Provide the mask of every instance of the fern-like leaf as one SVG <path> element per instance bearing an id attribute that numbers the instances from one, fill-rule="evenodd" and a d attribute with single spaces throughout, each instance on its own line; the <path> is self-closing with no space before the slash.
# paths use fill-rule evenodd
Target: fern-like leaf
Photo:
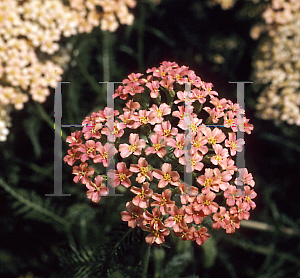
<path id="1" fill-rule="evenodd" d="M 0 178 L 0 185 L 5 191 L 11 195 L 14 199 L 12 206 L 15 210 L 16 215 L 21 215 L 25 218 L 28 218 L 40 221 L 49 224 L 54 224 L 54 228 L 61 230 L 68 230 L 70 226 L 69 222 L 65 220 L 62 216 L 62 212 L 59 208 L 55 210 L 50 198 L 43 198 L 39 196 L 36 192 L 23 189 L 20 188 L 14 189 L 8 185 L 5 181 Z"/>

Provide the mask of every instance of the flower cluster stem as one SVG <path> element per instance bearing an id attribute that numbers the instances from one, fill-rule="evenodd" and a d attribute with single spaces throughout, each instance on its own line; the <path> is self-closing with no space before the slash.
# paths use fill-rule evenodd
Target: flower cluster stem
<path id="1" fill-rule="evenodd" d="M 147 273 L 149 261 L 150 255 L 151 245 L 150 245 L 146 243 L 144 243 L 144 253 L 142 259 L 142 276 L 140 277 L 145 278 L 147 278 Z"/>

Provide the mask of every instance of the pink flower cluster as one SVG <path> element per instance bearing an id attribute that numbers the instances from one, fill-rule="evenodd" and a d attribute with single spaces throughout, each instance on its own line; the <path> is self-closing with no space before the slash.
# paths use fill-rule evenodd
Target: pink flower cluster
<path id="1" fill-rule="evenodd" d="M 59 42 L 62 36 L 67 37 L 85 32 L 90 33 L 94 27 L 99 26 L 103 30 L 115 31 L 119 25 L 117 17 L 121 24 L 132 24 L 134 17 L 129 11 L 127 7 L 133 8 L 136 4 L 135 0 L 90 0 L 86 1 L 82 0 L 69 0 L 69 6 L 63 5 L 62 0 L 53 0 L 49 1 L 41 0 L 30 0 L 26 1 L 8 0 L 2 0 L 0 3 L 0 114 L 3 109 L 8 114 L 8 106 L 13 105 L 15 109 L 19 110 L 23 109 L 24 105 L 29 99 L 29 94 L 33 100 L 41 103 L 45 101 L 50 94 L 49 86 L 54 88 L 57 81 L 61 81 L 61 77 L 63 70 L 60 64 L 65 63 L 66 59 L 62 58 L 64 53 L 57 52 L 60 50 Z M 0 133 L 8 133 L 5 130 L 9 123 L 2 128 L 0 125 Z M 98 12 L 100 7 L 103 12 Z M 37 53 L 46 53 L 41 55 Z"/>
<path id="2" fill-rule="evenodd" d="M 217 92 L 212 90 L 212 84 L 203 82 L 192 70 L 185 66 L 180 67 L 174 62 L 164 62 L 158 68 L 148 69 L 145 77 L 140 73 L 132 73 L 115 92 L 114 96 L 127 101 L 121 115 L 119 111 L 107 107 L 85 118 L 82 131 L 76 131 L 66 138 L 71 147 L 63 160 L 73 167 L 74 182 L 85 184 L 88 190 L 87 197 L 97 202 L 108 193 L 108 188 L 102 182 L 105 177 L 113 188 L 121 185 L 129 189 L 135 195 L 126 205 L 127 211 L 121 211 L 122 220 L 128 222 L 128 226 L 132 228 L 138 226 L 149 232 L 145 242 L 162 244 L 172 228 L 174 234 L 184 240 L 195 240 L 200 246 L 210 237 L 203 222 L 206 217 L 213 219 L 212 227 L 216 229 L 222 227 L 228 233 L 233 233 L 240 225 L 240 220 L 249 218 L 251 209 L 256 207 L 252 199 L 257 195 L 253 189 L 255 182 L 246 168 L 238 169 L 233 158 L 236 153 L 243 150 L 244 139 L 237 139 L 235 132 L 239 130 L 250 134 L 253 128 L 244 115 L 244 110 L 237 104 L 223 98 L 219 100 Z M 113 156 L 116 162 L 116 169 L 107 171 L 107 175 L 96 174 L 94 168 L 89 166 L 88 162 L 100 164 L 104 174 Z M 218 125 L 218 127 L 205 125 L 202 118 L 197 118 L 201 113 L 206 115 L 207 121 Z M 187 184 L 184 178 L 186 173 L 192 174 L 192 184 Z M 243 194 L 238 194 L 237 185 L 244 186 Z M 107 143 L 108 136 L 113 136 L 115 143 Z M 72 166 L 78 161 L 80 166 Z M 188 83 L 190 90 L 185 89 Z"/>

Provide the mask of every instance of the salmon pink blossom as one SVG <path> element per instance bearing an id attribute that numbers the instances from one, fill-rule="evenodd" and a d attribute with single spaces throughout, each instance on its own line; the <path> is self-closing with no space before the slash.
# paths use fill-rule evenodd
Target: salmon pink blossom
<path id="1" fill-rule="evenodd" d="M 139 135 L 137 134 L 133 134 L 133 133 L 129 135 L 129 141 L 130 145 L 126 144 L 120 144 L 119 149 L 120 154 L 122 158 L 128 157 L 129 155 L 133 154 L 139 156 L 137 155 L 141 155 L 142 149 L 145 148 L 146 144 L 145 140 L 143 139 L 139 139 Z"/>
<path id="2" fill-rule="evenodd" d="M 190 173 L 194 171 L 194 170 L 201 171 L 204 166 L 205 165 L 201 162 L 200 162 L 202 159 L 204 157 L 197 152 L 196 152 L 193 154 L 192 155 L 190 150 L 189 152 L 185 153 L 185 155 L 179 158 L 179 163 L 183 165 L 186 165 L 185 171 L 188 173 Z"/>
<path id="3" fill-rule="evenodd" d="M 123 162 L 121 162 L 117 164 L 117 170 L 110 170 L 108 173 L 108 177 L 110 177 L 112 179 L 108 182 L 114 187 L 118 186 L 120 183 L 125 187 L 127 188 L 131 186 L 131 182 L 129 178 L 132 174 L 132 172 L 128 169 L 126 168 L 126 164 Z"/>
<path id="4" fill-rule="evenodd" d="M 147 87 L 150 89 L 150 94 L 151 98 L 157 98 L 159 94 L 159 88 L 160 86 L 159 81 L 155 80 L 157 81 L 152 81 L 151 83 L 147 83 L 146 86 Z"/>
<path id="5" fill-rule="evenodd" d="M 144 211 L 143 216 L 144 218 L 150 226 L 152 228 L 156 230 L 166 229 L 164 228 L 166 228 L 162 221 L 161 220 L 161 215 L 160 211 L 158 207 L 155 207 L 152 211 L 152 213 L 150 213 L 146 210 Z"/>
<path id="6" fill-rule="evenodd" d="M 203 219 L 205 215 L 203 211 L 201 210 L 199 211 L 194 209 L 194 207 L 192 203 L 188 205 L 185 210 L 186 214 L 184 215 L 184 219 L 186 223 L 190 223 L 194 222 L 195 224 L 199 224 L 203 222 Z"/>
<path id="7" fill-rule="evenodd" d="M 189 202 L 193 202 L 198 194 L 198 188 L 193 186 L 190 186 L 184 183 L 181 183 L 178 187 L 181 193 L 180 198 L 182 204 L 187 204 Z"/>
<path id="8" fill-rule="evenodd" d="M 170 106 L 164 103 L 157 107 L 157 105 L 153 104 L 151 108 L 150 107 L 150 111 L 154 111 L 156 113 L 155 115 L 156 123 L 160 123 L 163 122 L 163 116 L 167 115 L 171 113 L 171 109 Z"/>
<path id="9" fill-rule="evenodd" d="M 214 145 L 218 143 L 219 144 L 223 142 L 225 140 L 226 136 L 220 129 L 216 128 L 213 129 L 215 130 L 211 130 L 209 127 L 205 127 L 207 128 L 202 129 L 203 134 L 207 137 L 208 141 L 208 143 Z"/>
<path id="10" fill-rule="evenodd" d="M 172 227 L 174 232 L 178 232 L 183 230 L 183 226 L 184 228 L 186 225 L 185 220 L 184 222 L 185 208 L 183 205 L 179 210 L 178 207 L 175 205 L 174 205 L 169 212 L 170 216 L 164 221 L 164 225 L 167 227 Z"/>
<path id="11" fill-rule="evenodd" d="M 172 138 L 168 138 L 167 143 L 167 145 L 172 147 L 175 148 L 174 153 L 175 157 L 179 158 L 180 157 L 184 154 L 183 148 L 184 148 L 186 140 L 185 135 L 186 134 L 177 134 L 176 136 L 176 140 Z"/>
<path id="12" fill-rule="evenodd" d="M 226 233 L 234 233 L 236 228 L 237 229 L 240 228 L 240 221 L 236 215 L 234 215 L 230 214 L 229 222 L 227 223 L 225 227 L 226 231 Z"/>
<path id="13" fill-rule="evenodd" d="M 151 182 L 153 178 L 152 172 L 149 170 L 148 163 L 145 158 L 141 157 L 138 161 L 138 164 L 131 164 L 130 169 L 130 171 L 137 173 L 138 173 L 136 180 L 139 183 L 143 183 L 147 177 Z"/>
<path id="14" fill-rule="evenodd" d="M 162 166 L 162 170 L 155 169 L 153 172 L 153 176 L 157 179 L 160 180 L 158 184 L 159 189 L 160 188 L 163 188 L 169 184 L 176 186 L 179 186 L 180 182 L 179 177 L 180 179 L 180 177 L 177 171 L 171 171 L 171 164 L 165 163 Z"/>
<path id="15" fill-rule="evenodd" d="M 238 170 L 239 175 L 238 177 L 235 181 L 235 184 L 241 186 L 246 184 L 252 186 L 250 187 L 254 187 L 255 183 L 254 181 L 251 173 L 248 173 L 248 170 L 245 168 L 241 168 L 239 169 Z"/>
<path id="16" fill-rule="evenodd" d="M 248 211 L 250 208 L 250 206 L 253 210 L 256 206 L 256 205 L 254 201 L 251 199 L 254 199 L 257 195 L 257 193 L 253 190 L 255 189 L 251 189 L 249 186 L 245 186 L 244 189 L 245 189 L 243 197 L 242 197 L 245 202 L 248 203 Z"/>
<path id="17" fill-rule="evenodd" d="M 142 189 L 132 186 L 130 190 L 131 191 L 136 194 L 137 194 L 137 196 L 133 198 L 132 203 L 133 201 L 133 204 L 142 208 L 147 208 L 149 205 L 149 198 L 147 197 L 151 197 L 153 193 L 153 189 L 149 189 L 149 184 L 150 183 L 146 182 L 142 184 Z"/>
<path id="18" fill-rule="evenodd" d="M 102 183 L 104 179 L 100 176 L 98 174 L 97 178 L 96 176 L 93 183 L 90 179 L 90 182 L 86 184 L 86 186 L 89 190 L 86 192 L 87 198 L 92 200 L 94 202 L 98 203 L 100 200 L 102 196 L 107 196 L 109 191 L 108 192 L 108 188 L 103 184 Z"/>
<path id="19" fill-rule="evenodd" d="M 151 233 L 147 235 L 145 239 L 146 242 L 151 245 L 154 243 L 161 244 L 166 241 L 165 240 L 164 237 L 170 234 L 170 230 L 166 228 L 164 229 L 156 230 L 152 228 L 146 227 L 143 228 L 144 231 L 148 231 Z"/>
<path id="20" fill-rule="evenodd" d="M 164 157 L 166 153 L 166 149 L 165 148 L 167 145 L 167 143 L 162 135 L 155 133 L 150 138 L 153 147 L 149 147 L 145 150 L 145 154 L 148 155 L 152 153 L 156 153 L 160 158 L 163 158 Z"/>
<path id="21" fill-rule="evenodd" d="M 194 237 L 197 244 L 200 245 L 204 244 L 205 242 L 210 236 L 207 232 L 207 228 L 205 227 L 203 227 L 199 229 L 194 232 Z"/>
<path id="22" fill-rule="evenodd" d="M 243 220 L 244 219 L 248 220 L 250 216 L 248 204 L 245 202 L 243 202 L 240 200 L 236 202 L 236 206 L 231 207 L 230 210 L 230 214 L 235 215 L 237 216 L 239 220 Z"/>
<path id="23" fill-rule="evenodd" d="M 79 160 L 82 153 L 79 150 L 78 152 L 78 148 L 74 146 L 74 147 L 68 150 L 68 155 L 65 156 L 63 160 L 69 165 L 72 167 L 76 160 Z"/>
<path id="24" fill-rule="evenodd" d="M 155 125 L 154 130 L 156 133 L 157 134 L 161 135 L 166 138 L 175 136 L 178 132 L 178 129 L 173 127 L 173 129 L 170 122 L 168 121 L 164 121 L 166 122 L 162 122 L 162 124 L 159 124 Z"/>
<path id="25" fill-rule="evenodd" d="M 237 153 L 235 152 L 241 152 L 243 150 L 243 146 L 245 143 L 246 142 L 242 139 L 236 139 L 236 134 L 234 133 L 229 133 L 229 141 L 227 138 L 225 141 L 225 146 L 229 148 L 230 150 L 230 155 L 233 156 Z"/>
<path id="26" fill-rule="evenodd" d="M 225 163 L 226 160 L 229 155 L 228 153 L 228 149 L 224 148 L 219 144 L 215 144 L 214 146 L 213 144 L 213 148 L 215 152 L 215 155 L 211 158 L 211 162 L 215 165 L 221 165 L 219 166 L 224 167 Z"/>
<path id="27" fill-rule="evenodd" d="M 82 162 L 84 162 L 90 158 L 94 158 L 96 155 L 96 148 L 100 146 L 100 144 L 102 143 L 98 142 L 96 144 L 94 140 L 87 140 L 85 144 L 78 147 L 78 151 L 82 152 L 82 154 L 80 158 Z"/>
<path id="28" fill-rule="evenodd" d="M 198 195 L 196 200 L 193 204 L 193 208 L 197 211 L 203 210 L 201 211 L 203 211 L 205 215 L 209 215 L 212 213 L 216 212 L 218 209 L 218 204 L 215 202 L 212 201 L 216 198 L 216 194 L 212 192 L 208 192 L 206 193 L 202 193 L 199 195 Z"/>
<path id="29" fill-rule="evenodd" d="M 141 226 L 143 223 L 144 218 L 143 217 L 143 209 L 137 206 L 135 206 L 132 202 L 128 202 L 127 201 L 126 206 L 127 211 L 123 211 L 121 212 L 122 220 L 124 221 L 128 221 L 128 226 L 135 229 L 136 225 Z"/>
<path id="30" fill-rule="evenodd" d="M 164 215 L 168 213 L 169 209 L 175 205 L 175 201 L 171 201 L 170 199 L 171 197 L 171 193 L 172 193 L 170 189 L 167 189 L 163 191 L 162 194 L 155 193 L 152 195 L 152 199 L 156 200 L 150 204 L 152 205 L 150 206 L 159 206 L 160 208 L 161 213 Z"/>
<path id="31" fill-rule="evenodd" d="M 213 221 L 214 219 L 213 225 L 212 223 L 213 228 L 218 229 L 221 227 L 224 229 L 226 229 L 226 227 L 229 223 L 230 217 L 229 219 L 229 214 L 227 212 L 225 207 L 220 206 L 219 208 L 219 212 L 214 214 L 213 217 Z"/>
<path id="32" fill-rule="evenodd" d="M 78 183 L 80 180 L 82 184 L 88 184 L 90 180 L 89 180 L 88 176 L 89 176 L 93 175 L 94 171 L 95 170 L 91 167 L 88 167 L 88 164 L 86 163 L 82 163 L 78 166 L 73 166 L 73 172 L 71 173 L 75 174 L 75 178 L 74 176 L 73 180 L 76 183 Z"/>
<path id="33" fill-rule="evenodd" d="M 82 131 L 76 131 L 70 134 L 72 135 L 67 137 L 66 142 L 68 142 L 71 147 L 73 146 L 82 144 L 82 140 L 81 137 L 83 133 Z"/>

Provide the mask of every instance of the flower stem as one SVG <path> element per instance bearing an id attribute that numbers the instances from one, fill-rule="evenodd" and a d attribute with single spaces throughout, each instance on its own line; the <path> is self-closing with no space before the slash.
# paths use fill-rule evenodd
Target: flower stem
<path id="1" fill-rule="evenodd" d="M 49 127 L 53 128 L 54 126 L 54 121 L 52 119 L 45 110 L 43 106 L 40 103 L 36 102 L 35 101 L 35 105 L 38 111 L 40 116 L 49 126 Z M 61 129 L 62 139 L 65 143 L 67 136 L 67 134 L 62 130 Z"/>
<path id="2" fill-rule="evenodd" d="M 145 246 L 144 244 L 144 252 L 142 260 L 142 273 L 141 277 L 143 278 L 147 278 L 147 274 L 148 266 L 149 262 L 150 254 L 151 245 L 145 242 L 144 241 Z"/>
<path id="3" fill-rule="evenodd" d="M 110 39 L 110 33 L 107 31 L 106 30 L 103 34 L 103 73 L 103 78 L 105 82 L 111 81 L 110 80 L 110 46 L 111 48 Z"/>

